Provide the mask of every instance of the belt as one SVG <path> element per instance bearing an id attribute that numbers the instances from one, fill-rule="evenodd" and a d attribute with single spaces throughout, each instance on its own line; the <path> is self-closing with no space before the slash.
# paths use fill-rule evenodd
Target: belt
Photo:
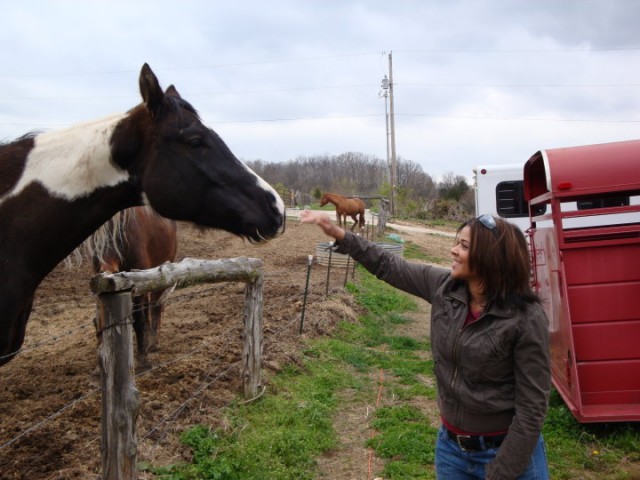
<path id="1" fill-rule="evenodd" d="M 490 436 L 460 435 L 446 429 L 449 438 L 457 443 L 463 451 L 472 452 L 476 452 L 499 447 L 506 436 L 505 434 Z"/>

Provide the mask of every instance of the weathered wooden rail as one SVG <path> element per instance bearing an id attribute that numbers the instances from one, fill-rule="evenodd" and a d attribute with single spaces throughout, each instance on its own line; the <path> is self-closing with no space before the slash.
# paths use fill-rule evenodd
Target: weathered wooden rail
<path id="1" fill-rule="evenodd" d="M 135 374 L 132 319 L 132 294 L 142 294 L 173 287 L 182 288 L 205 283 L 217 283 L 231 281 L 246 283 L 243 317 L 244 325 L 244 341 L 242 377 L 245 397 L 250 398 L 256 395 L 261 382 L 260 376 L 263 340 L 262 333 L 263 282 L 262 261 L 254 258 L 239 257 L 230 259 L 212 260 L 185 259 L 178 263 L 167 263 L 157 268 L 113 274 L 104 273 L 93 277 L 91 281 L 92 291 L 98 295 L 97 316 L 102 333 L 98 356 L 101 374 L 102 398 L 102 415 L 101 419 L 102 435 L 102 478 L 112 480 L 133 480 L 137 478 L 137 443 L 135 427 L 139 408 L 139 396 L 134 380 Z"/>

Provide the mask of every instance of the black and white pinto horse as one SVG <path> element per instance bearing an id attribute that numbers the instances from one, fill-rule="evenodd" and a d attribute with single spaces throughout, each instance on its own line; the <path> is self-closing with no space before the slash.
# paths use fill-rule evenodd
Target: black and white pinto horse
<path id="1" fill-rule="evenodd" d="M 27 135 L 0 147 L 0 366 L 14 358 L 22 346 L 36 288 L 50 271 L 98 228 L 120 210 L 137 205 L 149 205 L 165 217 L 225 230 L 256 243 L 276 236 L 284 227 L 285 215 L 283 202 L 273 188 L 237 159 L 217 134 L 202 124 L 196 110 L 171 86 L 164 92 L 151 68 L 146 64 L 141 69 L 139 85 L 143 102 L 125 113 L 83 124 L 61 131 Z"/>

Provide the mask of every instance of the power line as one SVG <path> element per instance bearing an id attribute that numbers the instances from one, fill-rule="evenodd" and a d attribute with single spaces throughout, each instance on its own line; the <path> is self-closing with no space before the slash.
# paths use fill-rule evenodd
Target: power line
<path id="1" fill-rule="evenodd" d="M 395 117 L 422 117 L 446 119 L 453 119 L 487 121 L 520 121 L 581 123 L 620 124 L 633 124 L 640 123 L 640 119 L 591 119 L 569 118 L 524 117 L 504 116 L 478 115 L 455 115 L 435 114 L 413 113 L 401 113 L 395 112 Z M 265 123 L 292 122 L 318 120 L 352 119 L 372 117 L 382 117 L 384 113 L 367 113 L 363 114 L 354 114 L 319 116 L 300 116 L 254 119 L 248 119 L 244 120 L 238 119 L 208 121 L 208 125 L 219 125 Z M 64 128 L 72 125 L 72 123 L 52 123 L 48 122 L 44 124 L 40 123 L 8 122 L 0 122 L 0 126 L 20 126 L 37 129 L 49 127 L 59 127 Z"/>
<path id="2" fill-rule="evenodd" d="M 470 115 L 445 115 L 431 114 L 409 113 L 400 114 L 396 113 L 396 116 L 413 117 L 429 117 L 440 118 L 459 119 L 482 120 L 511 121 L 533 121 L 556 122 L 571 122 L 594 123 L 640 123 L 640 119 L 590 119 L 554 118 L 532 117 L 493 116 L 488 116 L 484 115 L 480 116 Z"/>
<path id="3" fill-rule="evenodd" d="M 500 53 L 510 54 L 515 53 L 519 54 L 534 53 L 580 53 L 603 52 L 613 52 L 640 51 L 640 47 L 610 47 L 568 48 L 538 49 L 432 49 L 410 50 L 394 50 L 395 53 L 409 54 L 407 53 L 416 54 L 416 53 L 425 54 L 463 53 L 467 54 L 488 53 L 502 54 Z"/>
<path id="4" fill-rule="evenodd" d="M 515 54 L 586 53 L 627 52 L 640 52 L 640 47 L 633 47 L 571 48 L 537 49 L 431 49 L 409 50 L 393 50 L 397 54 Z M 367 51 L 303 57 L 297 57 L 240 62 L 181 66 L 156 67 L 155 69 L 160 72 L 231 68 L 275 64 L 304 62 L 373 55 L 380 55 L 381 51 Z M 137 73 L 140 69 L 123 69 L 121 70 L 75 71 L 60 72 L 12 73 L 0 73 L 0 78 L 24 78 L 47 77 L 91 76 L 112 75 L 119 75 Z"/>
<path id="5" fill-rule="evenodd" d="M 442 88 L 552 88 L 556 89 L 569 88 L 575 89 L 584 88 L 640 88 L 640 83 L 608 84 L 485 84 L 463 83 L 437 83 L 403 82 L 395 81 L 394 86 L 411 87 Z M 203 97 L 216 97 L 236 95 L 267 94 L 324 90 L 365 89 L 375 89 L 378 84 L 346 84 L 340 85 L 308 86 L 284 88 L 246 90 L 202 92 L 186 92 L 182 95 L 186 98 Z M 138 95 L 128 94 L 123 95 L 101 96 L 14 96 L 0 97 L 0 101 L 47 100 L 114 100 L 132 98 L 138 99 Z"/>
<path id="6" fill-rule="evenodd" d="M 336 90 L 366 88 L 376 89 L 377 84 L 346 84 L 344 85 L 330 85 L 266 89 L 240 90 L 231 91 L 193 92 L 186 92 L 182 95 L 186 98 L 209 96 L 244 95 L 255 94 L 264 94 L 281 93 L 303 91 L 328 90 L 334 89 Z M 18 100 L 107 100 L 131 98 L 138 98 L 138 95 L 128 94 L 124 95 L 102 96 L 24 96 L 21 97 L 15 96 L 0 97 L 1 101 Z"/>
<path id="7" fill-rule="evenodd" d="M 319 56 L 276 59 L 232 63 L 218 64 L 209 64 L 185 66 L 161 67 L 154 67 L 154 71 L 161 72 L 228 68 L 263 65 L 302 62 L 331 59 L 360 56 L 379 55 L 379 52 L 366 52 L 338 54 Z M 0 78 L 51 77 L 86 76 L 114 75 L 138 73 L 139 69 L 131 69 L 129 70 L 123 70 L 84 72 L 66 72 L 54 73 L 50 72 L 46 73 L 10 73 L 0 74 Z"/>
<path id="8" fill-rule="evenodd" d="M 636 88 L 640 86 L 640 83 L 610 84 L 523 84 L 485 84 L 463 83 L 425 83 L 403 82 L 395 82 L 396 85 L 407 86 L 416 86 L 434 88 L 456 88 L 460 87 L 465 88 Z"/>

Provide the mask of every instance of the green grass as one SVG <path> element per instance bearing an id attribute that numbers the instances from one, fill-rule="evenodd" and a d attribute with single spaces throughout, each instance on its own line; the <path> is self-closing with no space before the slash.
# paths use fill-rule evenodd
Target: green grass
<path id="1" fill-rule="evenodd" d="M 368 374 L 380 368 L 387 371 L 385 386 L 397 398 L 409 399 L 421 395 L 433 399 L 434 389 L 424 385 L 416 375 L 431 372 L 431 362 L 422 360 L 418 353 L 427 348 L 427 344 L 411 338 L 395 335 L 392 329 L 408 321 L 399 312 L 416 310 L 416 302 L 359 269 L 360 282 L 346 286 L 360 304 L 367 307 L 368 313 L 355 323 L 341 322 L 333 337 L 319 339 L 309 343 L 303 353 L 305 362 L 302 367 L 290 366 L 283 372 L 271 378 L 269 393 L 256 402 L 246 405 L 232 404 L 222 412 L 224 418 L 219 422 L 226 427 L 214 429 L 201 425 L 193 427 L 182 435 L 181 441 L 192 450 L 192 461 L 165 467 L 141 466 L 161 479 L 312 479 L 317 475 L 315 458 L 338 446 L 331 419 L 339 412 L 339 393 L 348 390 L 356 393 L 363 405 L 375 403 L 376 387 Z M 381 430 L 371 446 L 382 457 L 389 455 L 397 458 L 389 462 L 389 478 L 421 478 L 407 475 L 409 470 L 424 471 L 429 456 L 419 455 L 426 438 L 433 444 L 435 437 L 422 421 L 406 422 L 407 414 L 388 408 L 379 410 L 374 421 Z M 407 453 L 400 462 L 396 453 L 405 449 Z"/>
<path id="2" fill-rule="evenodd" d="M 413 311 L 417 311 L 417 306 L 414 300 L 392 288 L 369 274 L 365 274 L 364 270 L 360 270 L 362 273 L 358 284 L 348 284 L 347 288 L 356 298 L 359 303 L 367 309 L 371 318 L 375 318 L 382 327 L 387 323 L 387 318 L 379 318 L 388 315 L 396 315 L 401 312 Z"/>
<path id="3" fill-rule="evenodd" d="M 551 399 L 548 413 L 543 431 L 550 468 L 551 477 L 555 479 L 568 479 L 580 478 L 581 472 L 586 471 L 596 473 L 598 479 L 629 480 L 638 478 L 640 469 L 640 423 L 615 423 L 581 424 L 577 422 L 563 402 L 559 394 L 554 390 Z M 624 469 L 627 462 L 636 463 L 637 467 L 634 474 Z"/>
<path id="4" fill-rule="evenodd" d="M 385 407 L 376 410 L 376 418 L 372 426 L 380 433 L 366 443 L 373 448 L 378 456 L 388 460 L 383 473 L 384 477 L 389 479 L 418 478 L 429 478 L 426 472 L 430 470 L 426 467 L 434 463 L 435 445 L 434 440 L 437 430 L 429 425 L 428 420 L 417 408 L 404 405 Z"/>
<path id="5" fill-rule="evenodd" d="M 332 203 L 328 203 L 324 206 L 320 206 L 319 202 L 317 203 L 312 203 L 309 207 L 309 209 L 314 210 L 316 210 L 335 211 L 335 207 Z"/>
<path id="6" fill-rule="evenodd" d="M 182 442 L 192 450 L 192 461 L 161 468 L 142 464 L 141 469 L 153 472 L 159 479 L 234 479 L 302 480 L 318 478 L 316 459 L 339 446 L 332 423 L 335 416 L 340 414 L 342 392 L 350 391 L 349 401 L 375 405 L 378 387 L 373 379 L 378 370 L 384 373 L 383 385 L 386 397 L 395 399 L 391 404 L 377 408 L 370 424 L 377 434 L 366 443 L 385 463 L 384 470 L 378 473 L 387 480 L 435 478 L 433 465 L 436 431 L 422 412 L 414 405 L 429 403 L 435 409 L 435 387 L 427 341 L 397 335 L 393 330 L 408 321 L 401 313 L 418 309 L 412 299 L 371 276 L 359 267 L 356 283 L 346 285 L 359 304 L 366 307 L 367 313 L 356 322 L 340 322 L 334 335 L 309 342 L 302 353 L 302 366 L 292 365 L 270 379 L 267 395 L 248 405 L 234 404 L 223 410 L 218 429 L 198 424 L 182 434 Z M 544 431 L 551 476 L 555 479 L 591 479 L 630 480 L 638 477 L 640 458 L 640 423 L 586 425 L 578 424 L 554 391 Z"/>
<path id="7" fill-rule="evenodd" d="M 304 370 L 290 366 L 284 373 L 273 377 L 271 384 L 272 392 L 253 404 L 243 405 L 232 405 L 223 411 L 225 427 L 214 430 L 202 425 L 193 427 L 182 435 L 182 442 L 193 450 L 193 459 L 190 464 L 182 463 L 166 468 L 146 468 L 162 479 L 232 479 L 236 480 L 265 478 L 274 479 L 312 479 L 316 456 L 336 445 L 335 433 L 332 426 L 332 418 L 337 406 L 336 392 L 349 388 L 362 388 L 358 378 L 348 374 L 342 363 L 322 358 L 307 360 Z"/>
<path id="8" fill-rule="evenodd" d="M 410 217 L 397 216 L 398 219 L 406 220 L 410 221 L 414 224 L 420 225 L 426 228 L 437 228 L 441 227 L 450 229 L 455 231 L 460 225 L 460 222 L 456 220 L 434 219 L 429 220 L 423 219 L 418 219 Z"/>
<path id="9" fill-rule="evenodd" d="M 365 326 L 374 324 L 379 327 L 369 327 L 375 334 L 362 336 L 361 342 L 370 346 L 384 346 L 388 349 L 385 354 L 376 357 L 377 363 L 371 366 L 385 370 L 385 387 L 392 396 L 407 402 L 418 397 L 429 399 L 435 398 L 435 387 L 424 385 L 419 376 L 430 375 L 433 367 L 431 360 L 424 360 L 420 353 L 428 350 L 428 344 L 409 337 L 392 335 L 394 325 L 405 323 L 406 319 L 397 313 L 416 311 L 417 306 L 414 300 L 376 279 L 371 275 L 361 271 L 360 282 L 349 287 L 359 303 L 367 307 L 368 314 L 361 319 L 361 324 Z M 402 479 L 434 479 L 433 462 L 436 429 L 429 426 L 429 421 L 417 408 L 402 404 L 377 408 L 372 426 L 378 434 L 367 442 L 367 446 L 374 449 L 376 456 L 386 460 L 385 466 L 380 475 L 389 480 Z M 378 329 L 382 326 L 383 333 L 379 334 Z"/>
<path id="10" fill-rule="evenodd" d="M 421 260 L 429 263 L 442 264 L 447 263 L 445 262 L 449 259 L 444 257 L 432 255 L 427 253 L 419 246 L 412 242 L 405 242 L 403 252 L 404 257 L 408 259 Z"/>

